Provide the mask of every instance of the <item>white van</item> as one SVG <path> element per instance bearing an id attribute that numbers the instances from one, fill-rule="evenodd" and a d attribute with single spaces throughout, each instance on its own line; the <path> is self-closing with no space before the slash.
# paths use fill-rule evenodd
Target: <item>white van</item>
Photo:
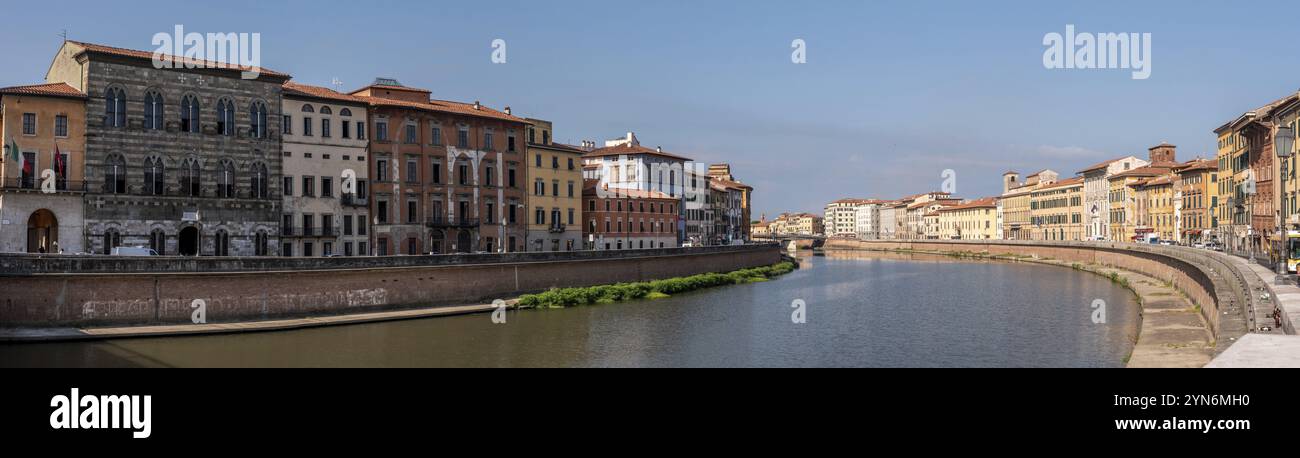
<path id="1" fill-rule="evenodd" d="M 112 255 L 117 256 L 159 256 L 155 250 L 145 247 L 117 247 L 112 250 Z"/>

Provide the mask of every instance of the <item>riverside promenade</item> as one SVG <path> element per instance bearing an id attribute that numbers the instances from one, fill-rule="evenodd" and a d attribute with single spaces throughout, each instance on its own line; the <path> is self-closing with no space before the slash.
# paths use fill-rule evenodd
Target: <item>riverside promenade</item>
<path id="1" fill-rule="evenodd" d="M 1300 287 L 1272 285 L 1274 276 L 1268 269 L 1237 257 L 1205 250 L 1184 247 L 1102 242 L 984 241 L 943 241 L 939 240 L 887 241 L 833 239 L 826 242 L 825 250 L 852 249 L 923 252 L 1058 265 L 1092 272 L 1119 280 L 1139 297 L 1142 304 L 1142 326 L 1128 367 L 1300 367 L 1300 340 L 1291 321 L 1300 313 Z"/>

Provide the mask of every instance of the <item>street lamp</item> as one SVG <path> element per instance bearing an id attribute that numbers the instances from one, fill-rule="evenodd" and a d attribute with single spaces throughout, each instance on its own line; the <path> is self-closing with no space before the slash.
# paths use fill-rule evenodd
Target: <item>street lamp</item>
<path id="1" fill-rule="evenodd" d="M 1295 132 L 1292 127 L 1279 125 L 1275 133 L 1274 146 L 1276 157 L 1281 161 L 1280 166 L 1284 167 L 1286 159 L 1291 157 L 1294 146 Z M 1287 272 L 1286 267 L 1287 259 L 1283 254 L 1286 243 L 1283 220 L 1286 216 L 1281 210 L 1282 206 L 1278 205 L 1277 225 L 1278 245 L 1277 273 L 1280 279 L 1284 279 Z M 1285 172 L 1279 179 L 1278 202 L 1286 202 L 1284 192 L 1284 186 Z M 1286 170 L 1284 168 L 1278 170 Z"/>

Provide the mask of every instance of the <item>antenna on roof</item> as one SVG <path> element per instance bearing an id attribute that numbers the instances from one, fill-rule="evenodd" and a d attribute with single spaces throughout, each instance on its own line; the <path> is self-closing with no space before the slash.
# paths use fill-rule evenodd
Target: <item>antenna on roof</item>
<path id="1" fill-rule="evenodd" d="M 59 34 L 62 39 L 63 42 L 66 42 L 68 35 L 66 27 L 65 29 L 62 29 L 60 34 Z"/>
<path id="2" fill-rule="evenodd" d="M 337 77 L 333 77 L 330 85 L 334 86 L 336 91 L 338 91 L 342 89 L 343 83 L 344 82 L 340 81 Z"/>

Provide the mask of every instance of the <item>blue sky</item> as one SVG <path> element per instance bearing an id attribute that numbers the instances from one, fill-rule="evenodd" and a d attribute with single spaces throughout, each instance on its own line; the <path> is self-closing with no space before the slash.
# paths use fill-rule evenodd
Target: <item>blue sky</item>
<path id="1" fill-rule="evenodd" d="M 956 170 L 958 195 L 971 198 L 997 194 L 1002 171 L 1050 168 L 1067 175 L 1088 164 L 1124 154 L 1146 155 L 1146 148 L 1166 140 L 1179 146 L 1179 159 L 1214 155 L 1214 128 L 1243 112 L 1300 88 L 1300 67 L 1294 23 L 1275 26 L 1261 22 L 1285 16 L 1216 2 L 846 2 L 696 2 L 563 1 L 559 2 L 271 2 L 59 2 L 59 9 L 83 14 L 35 14 L 14 10 L 0 31 L 1 86 L 40 82 L 65 28 L 73 39 L 151 51 L 150 37 L 182 23 L 189 32 L 261 32 L 263 66 L 291 74 L 302 83 L 326 85 L 336 77 L 350 90 L 383 75 L 433 91 L 434 97 L 512 107 L 515 113 L 555 121 L 557 141 L 604 140 L 633 130 L 644 143 L 708 162 L 730 162 L 739 178 L 755 186 L 756 212 L 819 211 L 825 202 L 841 197 L 895 197 L 939 188 L 943 169 Z M 1063 33 L 1069 23 L 1082 32 L 1152 32 L 1152 76 L 1134 81 L 1125 70 L 1046 70 L 1042 65 L 1044 33 Z M 808 63 L 792 65 L 790 42 L 797 37 L 807 41 Z M 507 64 L 490 63 L 491 42 L 498 37 L 507 41 Z"/>

